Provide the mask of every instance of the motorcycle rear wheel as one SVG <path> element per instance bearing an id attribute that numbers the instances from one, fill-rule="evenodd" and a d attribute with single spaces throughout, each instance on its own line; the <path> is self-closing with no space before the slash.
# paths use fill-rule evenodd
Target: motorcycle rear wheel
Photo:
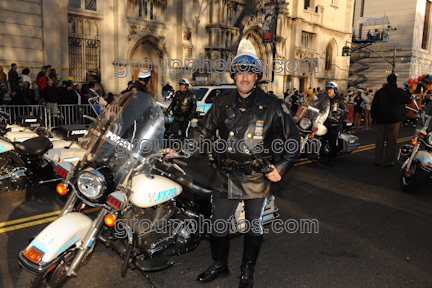
<path id="1" fill-rule="evenodd" d="M 17 284 L 16 287 L 29 288 L 47 287 L 44 277 L 43 276 L 45 275 L 36 275 L 31 273 L 24 269 L 22 269 L 18 278 Z"/>
<path id="2" fill-rule="evenodd" d="M 410 169 L 412 172 L 412 176 L 408 177 L 407 172 L 405 169 L 401 172 L 399 179 L 399 185 L 402 190 L 407 193 L 411 193 L 416 191 L 421 188 L 426 181 L 427 181 L 429 177 L 429 173 L 423 170 L 418 163 L 412 163 L 412 165 Z"/>

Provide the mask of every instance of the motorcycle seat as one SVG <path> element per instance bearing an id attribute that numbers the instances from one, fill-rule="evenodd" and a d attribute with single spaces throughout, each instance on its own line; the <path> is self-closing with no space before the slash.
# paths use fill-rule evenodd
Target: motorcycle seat
<path id="1" fill-rule="evenodd" d="M 41 155 L 45 153 L 50 149 L 54 146 L 53 145 L 49 140 L 49 139 L 43 136 L 39 136 L 34 138 L 28 139 L 22 142 L 14 142 L 15 150 L 19 153 L 26 156 L 34 156 Z"/>

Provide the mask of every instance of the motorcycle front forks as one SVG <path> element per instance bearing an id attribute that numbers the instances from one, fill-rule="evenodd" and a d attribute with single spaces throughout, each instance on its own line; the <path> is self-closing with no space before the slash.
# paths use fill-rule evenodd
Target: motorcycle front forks
<path id="1" fill-rule="evenodd" d="M 93 246 L 101 230 L 104 223 L 104 217 L 108 214 L 109 210 L 102 208 L 92 223 L 91 227 L 82 241 L 82 243 L 77 252 L 76 255 L 72 261 L 70 266 L 66 273 L 68 277 L 75 275 L 75 271 L 78 267 L 87 253 Z"/>
<path id="2" fill-rule="evenodd" d="M 405 169 L 407 171 L 409 171 L 410 168 L 413 160 L 417 152 L 418 151 L 420 146 L 420 142 L 417 142 L 417 143 L 414 148 L 410 157 L 406 163 L 406 165 L 405 166 L 405 162 L 403 166 L 402 165 L 402 170 Z"/>

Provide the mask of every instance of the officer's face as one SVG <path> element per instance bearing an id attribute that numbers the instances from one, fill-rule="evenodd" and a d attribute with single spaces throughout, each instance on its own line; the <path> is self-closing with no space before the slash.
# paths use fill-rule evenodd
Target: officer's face
<path id="1" fill-rule="evenodd" d="M 251 92 L 250 92 L 253 88 L 258 78 L 257 74 L 256 74 L 252 72 L 237 72 L 234 77 L 237 89 L 240 95 L 245 98 L 245 97 L 249 96 Z"/>
<path id="2" fill-rule="evenodd" d="M 180 87 L 180 91 L 182 92 L 186 91 L 186 85 L 185 84 L 181 84 Z"/>
<path id="3" fill-rule="evenodd" d="M 332 88 L 327 88 L 326 91 L 326 95 L 327 93 L 328 97 L 333 98 L 335 95 L 335 90 Z"/>

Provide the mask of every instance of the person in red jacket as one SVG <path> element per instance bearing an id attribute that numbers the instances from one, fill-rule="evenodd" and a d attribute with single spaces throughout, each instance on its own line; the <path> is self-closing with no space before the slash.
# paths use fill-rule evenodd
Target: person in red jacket
<path id="1" fill-rule="evenodd" d="M 47 82 L 50 73 L 49 72 L 45 72 L 44 76 L 40 77 L 37 81 L 37 84 L 39 88 L 39 92 L 42 93 L 43 89 L 48 85 Z"/>

